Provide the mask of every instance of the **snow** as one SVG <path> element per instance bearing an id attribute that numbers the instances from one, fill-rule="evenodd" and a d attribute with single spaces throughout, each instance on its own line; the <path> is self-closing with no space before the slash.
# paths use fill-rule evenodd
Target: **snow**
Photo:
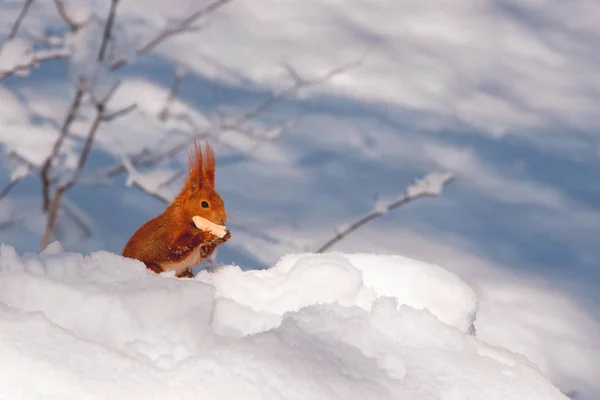
<path id="1" fill-rule="evenodd" d="M 10 176 L 10 181 L 12 182 L 20 180 L 27 176 L 29 173 L 29 168 L 26 164 L 21 164 L 16 167 L 13 170 Z"/>
<path id="2" fill-rule="evenodd" d="M 454 178 L 453 174 L 448 172 L 440 173 L 442 172 L 434 172 L 429 174 L 421 179 L 417 179 L 414 183 L 408 186 L 406 190 L 406 195 L 410 198 L 426 195 L 438 196 L 442 194 L 443 187 Z"/>
<path id="3" fill-rule="evenodd" d="M 39 167 L 48 155 L 72 101 L 76 71 L 93 72 L 98 97 L 118 79 L 123 81 L 108 107 L 111 112 L 137 103 L 135 111 L 100 127 L 81 180 L 65 196 L 56 235 L 66 250 L 84 254 L 100 250 L 119 254 L 128 238 L 140 225 L 165 209 L 164 201 L 178 193 L 185 173 L 185 152 L 151 166 L 137 166 L 114 176 L 105 173 L 140 154 L 155 156 L 195 134 L 210 135 L 217 155 L 217 187 L 227 207 L 233 238 L 218 250 L 217 263 L 236 264 L 221 272 L 255 279 L 252 271 L 278 265 L 269 272 L 274 280 L 289 254 L 311 253 L 362 215 L 381 211 L 414 188 L 432 190 L 435 197 L 418 198 L 373 220 L 335 244 L 331 251 L 403 256 L 442 266 L 460 276 L 479 296 L 474 328 L 479 339 L 528 357 L 564 393 L 577 392 L 577 400 L 597 400 L 600 396 L 599 365 L 600 356 L 599 227 L 600 113 L 599 2 L 592 0 L 557 1 L 469 0 L 418 2 L 346 0 L 295 1 L 261 0 L 235 1 L 196 24 L 202 28 L 171 39 L 137 60 L 134 52 L 163 29 L 208 3 L 189 0 L 120 0 L 109 58 L 132 61 L 114 74 L 94 69 L 100 31 L 110 3 L 103 0 L 63 1 L 71 20 L 91 23 L 74 34 L 62 21 L 53 1 L 34 1 L 15 39 L 5 40 L 24 2 L 20 0 L 0 0 L 0 192 L 17 176 L 22 178 L 0 202 L 0 242 L 14 246 L 21 253 L 38 251 L 45 220 L 41 210 Z M 219 328 L 233 336 L 241 334 L 234 321 L 243 319 L 252 330 L 278 325 L 283 317 L 272 303 L 226 291 L 234 283 L 217 281 Z M 368 273 L 349 272 L 363 265 L 356 259 L 331 261 L 325 271 L 347 270 L 345 284 L 284 304 L 296 309 L 321 296 L 337 296 L 362 310 L 376 302 L 369 295 L 379 283 L 367 282 Z M 302 81 L 319 80 L 329 71 L 360 60 L 356 65 L 330 80 L 288 96 L 238 130 L 224 130 L 222 124 L 239 120 L 264 100 Z M 71 176 L 94 112 L 90 106 L 76 120 L 55 164 L 55 176 Z M 469 326 L 468 314 L 435 308 L 425 294 L 421 294 L 431 313 L 464 330 Z M 187 71 L 165 122 L 159 119 L 176 73 Z M 421 177 L 441 177 L 454 175 L 453 183 L 443 187 Z M 295 265 L 293 271 L 312 277 L 309 266 Z M 261 312 L 240 308 L 238 302 L 254 304 Z M 450 389 L 444 396 L 458 399 L 464 395 Z M 281 284 L 282 293 L 293 292 L 295 285 Z M 19 66 L 16 75 L 1 72 Z M 420 309 L 414 292 L 411 306 Z"/>
<path id="4" fill-rule="evenodd" d="M 0 71 L 4 72 L 12 69 L 16 67 L 20 64 L 29 61 L 21 62 L 20 59 L 26 59 L 31 50 L 29 42 L 23 39 L 14 39 L 4 43 L 0 50 Z"/>
<path id="5" fill-rule="evenodd" d="M 5 42 L 0 49 L 0 82 L 12 73 L 22 77 L 27 76 L 31 69 L 41 62 L 47 60 L 58 58 L 64 58 L 68 57 L 70 53 L 67 49 L 60 47 L 49 49 L 34 51 L 28 41 L 21 39 L 12 39 Z M 57 41 L 55 40 L 50 42 L 56 44 Z"/>
<path id="6" fill-rule="evenodd" d="M 290 254 L 265 271 L 243 271 L 227 264 L 212 272 L 203 271 L 194 279 L 179 279 L 150 272 L 140 263 L 102 250 L 86 256 L 65 251 L 55 242 L 40 254 L 19 255 L 11 245 L 0 245 L 0 398 L 123 399 L 191 399 L 199 396 L 218 399 L 423 399 L 555 400 L 566 399 L 529 360 L 505 349 L 488 345 L 476 337 L 470 328 L 478 309 L 474 291 L 456 275 L 438 266 L 398 256 L 381 256 L 369 254 Z"/>
<path id="7" fill-rule="evenodd" d="M 401 305 L 407 305 L 420 310 L 426 308 L 441 321 L 463 332 L 472 332 L 477 306 L 475 293 L 455 275 L 439 267 L 397 256 L 378 257 L 373 255 L 359 254 L 346 255 L 330 253 L 323 255 L 304 254 L 284 256 L 274 267 L 266 270 L 244 272 L 238 267 L 231 266 L 220 269 L 218 274 L 201 272 L 197 278 L 216 287 L 216 296 L 249 306 L 254 310 L 266 314 L 267 319 L 272 322 L 274 314 L 280 317 L 286 312 L 295 311 L 312 304 L 338 302 L 343 306 L 355 306 L 368 310 L 379 296 L 395 297 Z M 265 286 L 269 287 L 272 293 L 264 291 Z"/>

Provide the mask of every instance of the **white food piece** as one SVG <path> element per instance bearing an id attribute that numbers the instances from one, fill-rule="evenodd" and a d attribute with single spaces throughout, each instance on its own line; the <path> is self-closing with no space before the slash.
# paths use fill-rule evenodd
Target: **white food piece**
<path id="1" fill-rule="evenodd" d="M 194 223 L 197 228 L 204 231 L 208 231 L 220 238 L 224 237 L 226 234 L 226 227 L 223 225 L 219 225 L 212 222 L 202 217 L 198 216 L 194 216 L 192 219 Z"/>

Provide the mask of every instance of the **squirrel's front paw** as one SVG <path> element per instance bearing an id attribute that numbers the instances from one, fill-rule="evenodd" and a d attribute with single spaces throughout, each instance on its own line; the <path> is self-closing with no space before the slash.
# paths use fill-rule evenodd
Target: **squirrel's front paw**
<path id="1" fill-rule="evenodd" d="M 221 244 L 225 242 L 231 238 L 231 234 L 229 230 L 227 230 L 225 235 L 222 238 L 217 236 L 214 236 L 214 239 L 210 242 L 216 244 Z"/>
<path id="2" fill-rule="evenodd" d="M 200 254 L 203 259 L 208 257 L 212 255 L 218 245 L 218 244 L 213 242 L 208 244 L 201 245 L 200 250 Z"/>

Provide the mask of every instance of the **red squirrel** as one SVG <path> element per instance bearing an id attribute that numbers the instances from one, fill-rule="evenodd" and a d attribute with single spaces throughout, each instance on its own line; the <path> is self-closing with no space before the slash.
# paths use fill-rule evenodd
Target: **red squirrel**
<path id="1" fill-rule="evenodd" d="M 219 245 L 225 242 L 232 236 L 228 229 L 222 239 L 209 232 L 198 229 L 191 219 L 195 216 L 201 216 L 216 224 L 225 225 L 227 218 L 224 203 L 214 186 L 215 176 L 215 154 L 208 143 L 204 149 L 196 142 L 189 154 L 189 173 L 184 186 L 178 195 L 163 213 L 150 220 L 140 227 L 128 241 L 122 253 L 124 257 L 136 259 L 145 263 L 147 268 L 157 273 L 165 271 L 174 270 L 177 277 L 194 277 L 190 269 L 210 256 Z"/>

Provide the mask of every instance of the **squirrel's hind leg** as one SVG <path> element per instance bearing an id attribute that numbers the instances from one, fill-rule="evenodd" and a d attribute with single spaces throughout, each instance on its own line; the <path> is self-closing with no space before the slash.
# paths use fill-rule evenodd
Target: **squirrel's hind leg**
<path id="1" fill-rule="evenodd" d="M 148 269 L 158 274 L 159 274 L 165 271 L 158 265 L 159 264 L 148 262 L 145 263 L 145 264 L 147 268 Z"/>
<path id="2" fill-rule="evenodd" d="M 194 274 L 192 273 L 191 269 L 188 269 L 176 275 L 179 278 L 194 278 Z"/>

